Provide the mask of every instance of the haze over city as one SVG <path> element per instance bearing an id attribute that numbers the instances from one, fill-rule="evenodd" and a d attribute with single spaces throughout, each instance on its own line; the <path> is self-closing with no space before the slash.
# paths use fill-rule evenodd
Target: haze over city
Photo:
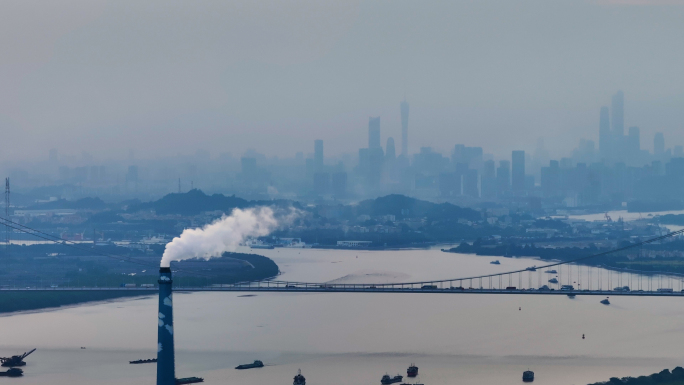
<path id="1" fill-rule="evenodd" d="M 540 136 L 549 150 L 567 157 L 581 138 L 597 141 L 598 106 L 610 104 L 610 96 L 619 89 L 625 92 L 625 123 L 641 128 L 645 148 L 650 150 L 654 133 L 662 131 L 671 142 L 684 143 L 682 51 L 677 48 L 684 33 L 682 8 L 677 1 L 615 1 L 525 1 L 512 3 L 492 1 L 439 1 L 427 3 L 404 1 L 356 2 L 279 1 L 185 2 L 68 1 L 36 7 L 32 2 L 6 2 L 0 33 L 4 57 L 0 65 L 0 123 L 6 145 L 0 155 L 4 162 L 45 159 L 51 147 L 72 157 L 88 151 L 97 160 L 126 159 L 131 148 L 139 158 L 164 157 L 206 150 L 214 157 L 227 152 L 240 157 L 248 147 L 268 156 L 293 157 L 297 151 L 310 152 L 312 139 L 325 139 L 328 155 L 354 154 L 363 143 L 369 115 L 382 117 L 382 140 L 401 137 L 398 103 L 405 98 L 411 105 L 411 154 L 428 145 L 446 154 L 455 142 L 482 148 L 500 157 L 515 149 L 533 151 Z"/>
<path id="2" fill-rule="evenodd" d="M 0 218 L 0 377 L 22 377 L 21 385 L 242 384 L 511 385 L 534 382 L 541 385 L 683 385 L 684 307 L 684 27 L 684 0 L 376 0 L 196 0 L 69 0 L 46 2 L 3 1 L 0 14 L 0 173 L 5 181 Z"/>

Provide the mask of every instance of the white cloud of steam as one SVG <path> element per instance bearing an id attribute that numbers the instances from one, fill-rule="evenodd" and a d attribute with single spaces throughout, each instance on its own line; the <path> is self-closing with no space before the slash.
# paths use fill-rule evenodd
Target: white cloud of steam
<path id="1" fill-rule="evenodd" d="M 266 236 L 280 225 L 293 219 L 294 214 L 277 219 L 272 209 L 268 207 L 259 207 L 245 210 L 234 209 L 230 216 L 224 216 L 216 221 L 201 228 L 189 229 L 184 230 L 180 236 L 175 238 L 167 244 L 161 261 L 161 267 L 169 267 L 171 261 L 178 261 L 193 258 L 199 258 L 208 259 L 219 256 L 228 251 L 235 251 L 238 245 L 248 237 Z"/>

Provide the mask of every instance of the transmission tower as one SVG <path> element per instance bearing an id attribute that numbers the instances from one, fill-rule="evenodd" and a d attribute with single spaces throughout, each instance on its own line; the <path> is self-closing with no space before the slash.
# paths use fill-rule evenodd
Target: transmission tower
<path id="1" fill-rule="evenodd" d="M 5 219 L 9 220 L 10 214 L 10 179 L 6 177 L 5 183 L 6 187 L 5 192 Z M 10 228 L 8 222 L 5 227 L 6 254 L 8 258 L 10 254 Z"/>

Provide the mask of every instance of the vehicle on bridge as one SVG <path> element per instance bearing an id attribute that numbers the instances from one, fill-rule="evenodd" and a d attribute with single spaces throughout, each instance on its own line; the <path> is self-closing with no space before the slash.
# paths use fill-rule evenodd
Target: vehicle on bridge
<path id="1" fill-rule="evenodd" d="M 629 292 L 630 290 L 629 286 L 623 286 L 621 287 L 617 287 L 612 290 L 614 291 L 625 292 Z"/>
<path id="2" fill-rule="evenodd" d="M 657 289 L 657 292 L 666 293 L 672 293 L 673 291 L 673 289 L 671 288 L 661 288 Z"/>
<path id="3" fill-rule="evenodd" d="M 422 289 L 431 290 L 435 290 L 439 288 L 435 285 L 424 285 L 423 284 Z"/>
<path id="4" fill-rule="evenodd" d="M 544 291 L 553 290 L 551 289 L 546 285 L 541 286 L 538 290 L 540 291 Z"/>
<path id="5" fill-rule="evenodd" d="M 562 285 L 560 290 L 563 291 L 570 291 L 574 290 L 574 286 L 572 285 Z"/>

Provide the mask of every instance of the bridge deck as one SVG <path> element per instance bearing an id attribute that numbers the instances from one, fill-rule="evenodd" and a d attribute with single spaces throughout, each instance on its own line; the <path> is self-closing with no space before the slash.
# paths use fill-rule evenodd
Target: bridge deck
<path id="1" fill-rule="evenodd" d="M 175 287 L 173 291 L 180 292 L 273 292 L 306 293 L 310 292 L 321 293 L 391 293 L 454 294 L 486 294 L 509 295 L 582 295 L 605 296 L 639 296 L 684 297 L 684 291 L 663 292 L 659 291 L 645 291 L 641 290 L 629 291 L 597 290 L 563 290 L 511 289 L 453 289 L 449 288 L 435 289 L 388 287 L 322 287 L 244 286 L 224 286 L 222 287 Z M 59 288 L 0 288 L 0 292 L 40 292 L 55 291 L 59 292 L 82 291 L 119 291 L 149 293 L 157 292 L 158 288 L 133 288 L 111 287 L 61 287 Z"/>

